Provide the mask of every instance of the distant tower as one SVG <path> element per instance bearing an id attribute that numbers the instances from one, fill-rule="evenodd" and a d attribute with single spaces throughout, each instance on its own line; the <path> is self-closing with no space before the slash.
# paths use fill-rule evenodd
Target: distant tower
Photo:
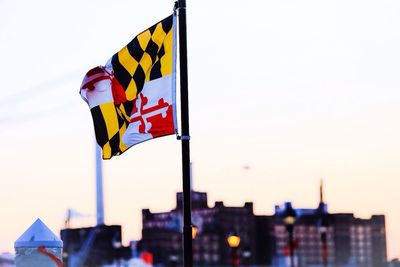
<path id="1" fill-rule="evenodd" d="M 103 191 L 103 185 L 102 164 L 102 151 L 100 146 L 96 143 L 96 195 L 96 208 L 97 226 L 102 225 L 104 225 L 104 210 Z"/>
<path id="2" fill-rule="evenodd" d="M 324 203 L 323 194 L 323 178 L 321 178 L 320 183 L 320 203 Z"/>
<path id="3" fill-rule="evenodd" d="M 324 201 L 323 188 L 323 178 L 321 178 L 320 183 L 319 193 L 320 195 L 318 208 L 319 212 L 323 213 L 327 213 L 328 211 L 327 205 Z"/>

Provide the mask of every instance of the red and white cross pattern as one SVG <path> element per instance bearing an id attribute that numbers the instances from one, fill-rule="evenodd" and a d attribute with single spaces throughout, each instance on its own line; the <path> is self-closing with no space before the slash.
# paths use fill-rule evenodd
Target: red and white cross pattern
<path id="1" fill-rule="evenodd" d="M 125 145 L 130 146 L 156 137 L 173 134 L 175 130 L 174 124 L 173 107 L 173 97 L 170 90 L 165 90 L 165 83 L 169 81 L 168 76 L 161 79 L 151 81 L 145 84 L 144 88 L 134 101 L 133 109 L 130 118 L 130 123 L 126 131 L 123 136 L 123 141 Z"/>

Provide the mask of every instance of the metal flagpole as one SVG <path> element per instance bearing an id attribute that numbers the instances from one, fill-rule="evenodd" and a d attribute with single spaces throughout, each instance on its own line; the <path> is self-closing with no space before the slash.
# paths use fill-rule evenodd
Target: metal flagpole
<path id="1" fill-rule="evenodd" d="M 181 138 L 182 146 L 182 164 L 183 186 L 183 219 L 184 223 L 183 230 L 183 267 L 193 267 L 192 242 L 192 233 L 191 210 L 191 192 L 190 169 L 190 146 L 189 123 L 188 85 L 187 54 L 187 43 L 186 20 L 186 0 L 178 0 L 177 5 L 179 20 L 179 46 L 180 68 L 180 79 L 181 101 L 181 128 L 182 134 Z"/>

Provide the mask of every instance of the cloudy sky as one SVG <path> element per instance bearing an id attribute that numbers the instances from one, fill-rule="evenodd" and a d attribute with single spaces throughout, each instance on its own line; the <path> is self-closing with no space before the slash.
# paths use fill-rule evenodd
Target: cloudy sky
<path id="1" fill-rule="evenodd" d="M 314 207 L 318 204 L 318 181 L 324 177 L 326 198 L 330 212 L 354 212 L 357 217 L 368 218 L 373 214 L 386 214 L 388 258 L 400 257 L 400 211 L 398 207 L 400 180 L 400 62 L 400 2 L 396 0 L 352 0 L 322 1 L 318 0 L 256 1 L 219 0 L 215 1 L 188 1 L 188 38 L 191 144 L 195 189 L 209 192 L 209 206 L 221 199 L 228 205 L 242 206 L 245 201 L 254 201 L 256 214 L 272 214 L 274 205 L 291 200 L 296 207 Z M 173 1 L 86 0 L 52 1 L 48 0 L 24 1 L 0 0 L 0 49 L 2 85 L 0 89 L 0 213 L 0 251 L 13 251 L 13 242 L 38 216 L 57 233 L 62 228 L 66 209 L 71 208 L 90 215 L 95 213 L 93 126 L 88 108 L 78 94 L 80 83 L 87 70 L 101 64 L 132 39 L 135 35 L 171 13 Z M 174 208 L 175 192 L 181 189 L 180 143 L 173 137 L 166 137 L 136 146 L 123 155 L 104 163 L 105 209 L 107 224 L 123 224 L 125 242 L 140 238 L 142 208 L 149 208 L 153 211 L 164 211 Z M 93 217 L 73 219 L 73 226 L 91 225 L 96 221 Z"/>

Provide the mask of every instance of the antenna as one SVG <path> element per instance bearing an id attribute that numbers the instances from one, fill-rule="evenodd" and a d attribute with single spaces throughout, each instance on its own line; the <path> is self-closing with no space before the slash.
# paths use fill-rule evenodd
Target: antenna
<path id="1" fill-rule="evenodd" d="M 323 179 L 321 176 L 320 183 L 320 203 L 324 203 L 323 192 Z"/>

